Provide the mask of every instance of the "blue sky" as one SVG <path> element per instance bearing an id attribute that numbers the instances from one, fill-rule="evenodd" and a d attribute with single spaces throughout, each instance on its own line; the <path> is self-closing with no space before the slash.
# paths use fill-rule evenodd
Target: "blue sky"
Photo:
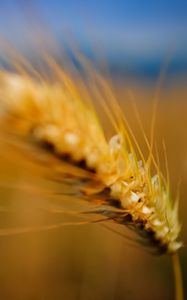
<path id="1" fill-rule="evenodd" d="M 187 61 L 187 0 L 175 0 L 65 0 L 32 0 L 28 1 L 0 0 L 0 33 L 8 37 L 16 43 L 22 46 L 26 44 L 26 32 L 25 28 L 29 29 L 34 15 L 34 22 L 45 26 L 46 24 L 61 44 L 69 36 L 74 36 L 85 49 L 89 45 L 96 45 L 112 59 L 138 62 L 153 61 L 164 58 L 172 51 L 175 60 Z"/>

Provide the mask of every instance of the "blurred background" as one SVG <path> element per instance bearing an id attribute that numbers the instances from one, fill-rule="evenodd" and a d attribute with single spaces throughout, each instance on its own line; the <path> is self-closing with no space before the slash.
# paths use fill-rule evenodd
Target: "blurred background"
<path id="1" fill-rule="evenodd" d="M 24 55 L 34 64 L 40 67 L 38 49 L 49 47 L 54 56 L 60 57 L 63 51 L 76 48 L 105 72 L 109 73 L 113 80 L 115 94 L 144 152 L 147 153 L 144 141 L 130 101 L 129 90 L 132 91 L 146 134 L 150 136 L 150 126 L 153 114 L 153 103 L 156 96 L 159 100 L 155 128 L 155 139 L 160 157 L 161 168 L 165 173 L 165 162 L 163 152 L 163 139 L 166 143 L 172 193 L 175 197 L 180 188 L 180 207 L 179 212 L 182 225 L 181 238 L 186 245 L 187 239 L 186 204 L 187 192 L 187 36 L 187 2 L 182 0 L 132 1 L 83 0 L 77 1 L 51 0 L 25 1 L 1 0 L 0 5 L 0 65 L 7 70 L 11 66 L 4 41 Z M 92 224 L 84 226 L 71 226 L 53 230 L 0 238 L 0 299 L 49 300 L 69 299 L 90 300 L 138 299 L 147 300 L 174 299 L 174 284 L 170 257 L 153 257 L 139 246 L 132 247 L 127 240 L 99 225 Z M 62 190 L 62 185 L 44 180 L 43 172 L 26 154 L 18 153 L 6 144 L 1 144 L 0 159 L 0 200 L 1 204 L 0 219 L 1 227 L 21 226 L 53 223 L 72 220 L 72 216 L 66 216 L 59 214 L 50 214 L 40 209 L 50 203 L 71 209 L 88 205 L 81 202 L 75 204 L 76 200 L 53 195 Z M 187 284 L 187 259 L 185 246 L 180 252 L 185 288 Z M 44 192 L 46 188 L 52 192 L 52 196 Z"/>

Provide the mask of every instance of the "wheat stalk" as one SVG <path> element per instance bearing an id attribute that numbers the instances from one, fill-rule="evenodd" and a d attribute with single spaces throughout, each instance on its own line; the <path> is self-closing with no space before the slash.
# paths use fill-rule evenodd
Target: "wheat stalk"
<path id="1" fill-rule="evenodd" d="M 48 63 L 56 76 L 56 80 L 51 82 L 41 77 L 39 81 L 27 73 L 11 73 L 3 71 L 1 75 L 0 97 L 1 101 L 1 119 L 7 126 L 23 136 L 30 137 L 35 142 L 45 146 L 56 156 L 69 159 L 75 165 L 79 164 L 84 169 L 90 171 L 92 184 L 81 189 L 82 194 L 87 195 L 91 202 L 91 195 L 97 195 L 101 198 L 98 204 L 90 213 L 98 213 L 119 224 L 126 225 L 137 233 L 140 237 L 146 241 L 151 250 L 157 253 L 168 253 L 174 255 L 182 245 L 178 238 L 180 227 L 178 219 L 178 202 L 173 203 L 169 188 L 169 182 L 165 179 L 156 163 L 156 174 L 152 175 L 150 159 L 145 159 L 140 148 L 131 141 L 133 136 L 129 131 L 123 115 L 106 80 L 93 71 L 89 73 L 89 77 L 95 76 L 96 81 L 92 83 L 93 90 L 87 87 L 88 83 L 74 78 L 61 68 L 53 59 L 48 57 Z M 94 97 L 101 100 L 102 105 L 115 131 L 115 135 L 108 140 L 102 127 L 94 106 Z M 182 294 L 180 293 L 177 299 L 182 299 Z M 138 155 L 135 150 L 136 146 L 139 153 Z M 104 101 L 107 96 L 109 102 Z M 100 197 L 101 193 L 106 197 Z"/>

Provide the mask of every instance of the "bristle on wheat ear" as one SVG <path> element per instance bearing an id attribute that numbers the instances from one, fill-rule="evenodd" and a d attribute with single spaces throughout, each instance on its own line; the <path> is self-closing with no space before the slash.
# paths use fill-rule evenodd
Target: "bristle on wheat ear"
<path id="1" fill-rule="evenodd" d="M 95 172 L 94 179 L 102 184 L 98 192 L 107 191 L 107 199 L 103 201 L 102 205 L 97 207 L 96 213 L 102 214 L 121 224 L 127 225 L 147 241 L 149 245 L 159 253 L 174 253 L 181 247 L 182 243 L 177 241 L 180 229 L 178 221 L 177 203 L 173 206 L 170 196 L 170 192 L 159 170 L 154 176 L 151 175 L 150 164 L 143 160 L 139 160 L 136 155 L 129 136 L 120 116 L 119 108 L 116 104 L 118 119 L 112 111 L 105 106 L 105 110 L 113 123 L 117 134 L 107 141 L 103 130 L 93 107 L 92 99 L 87 99 L 88 93 L 82 93 L 72 78 L 58 66 L 58 78 L 56 82 L 50 83 L 45 80 L 38 82 L 30 76 L 2 72 L 0 85 L 1 109 L 1 119 L 7 121 L 9 126 L 16 126 L 17 133 L 21 133 L 26 136 L 30 135 L 34 140 L 44 144 L 48 144 L 55 155 L 68 156 L 74 164 L 84 162 L 84 167 Z M 100 79 L 102 88 L 109 89 L 104 79 Z M 109 102 L 116 103 L 112 95 L 108 92 Z"/>

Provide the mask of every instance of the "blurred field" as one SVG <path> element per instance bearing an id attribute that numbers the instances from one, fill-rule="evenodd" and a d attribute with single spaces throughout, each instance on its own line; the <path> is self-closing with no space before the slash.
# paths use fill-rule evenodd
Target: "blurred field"
<path id="1" fill-rule="evenodd" d="M 165 300 L 174 299 L 174 288 L 171 262 L 169 256 L 153 257 L 139 246 L 133 247 L 129 245 L 127 240 L 97 224 L 91 224 L 82 226 L 71 226 L 44 232 L 39 232 L 0 238 L 0 299 L 5 300 L 19 299 L 28 300 L 58 300 L 62 299 L 75 300 L 112 300 L 116 299 L 149 300 Z M 77 221 L 71 216 L 65 216 L 57 214 L 52 215 L 40 209 L 49 203 L 61 205 L 68 210 L 77 209 L 76 198 L 69 202 L 63 197 L 47 199 L 44 192 L 38 193 L 38 189 L 48 189 L 53 192 L 61 190 L 61 186 L 44 180 L 41 173 L 22 156 L 18 157 L 12 148 L 1 148 L 0 161 L 0 179 L 2 183 L 0 190 L 0 197 L 1 207 L 14 210 L 14 212 L 0 211 L 0 219 L 1 227 L 53 223 L 70 220 Z M 162 89 L 159 99 L 155 130 L 155 138 L 160 156 L 161 168 L 165 171 L 165 166 L 162 142 L 164 138 L 167 150 L 172 192 L 176 196 L 179 180 L 180 182 L 180 216 L 182 223 L 181 239 L 187 244 L 187 224 L 185 215 L 187 207 L 187 87 L 183 84 L 168 86 Z M 147 152 L 129 97 L 127 89 L 132 89 L 139 113 L 146 132 L 149 137 L 154 95 L 155 90 L 153 86 L 121 83 L 115 85 L 116 93 L 125 114 L 143 150 Z M 186 247 L 180 250 L 184 280 L 187 280 L 187 262 Z M 35 187 L 31 193 L 29 186 Z M 80 206 L 85 205 L 81 201 Z M 3 186 L 3 182 L 8 184 Z M 29 208 L 30 212 L 26 212 Z"/>

